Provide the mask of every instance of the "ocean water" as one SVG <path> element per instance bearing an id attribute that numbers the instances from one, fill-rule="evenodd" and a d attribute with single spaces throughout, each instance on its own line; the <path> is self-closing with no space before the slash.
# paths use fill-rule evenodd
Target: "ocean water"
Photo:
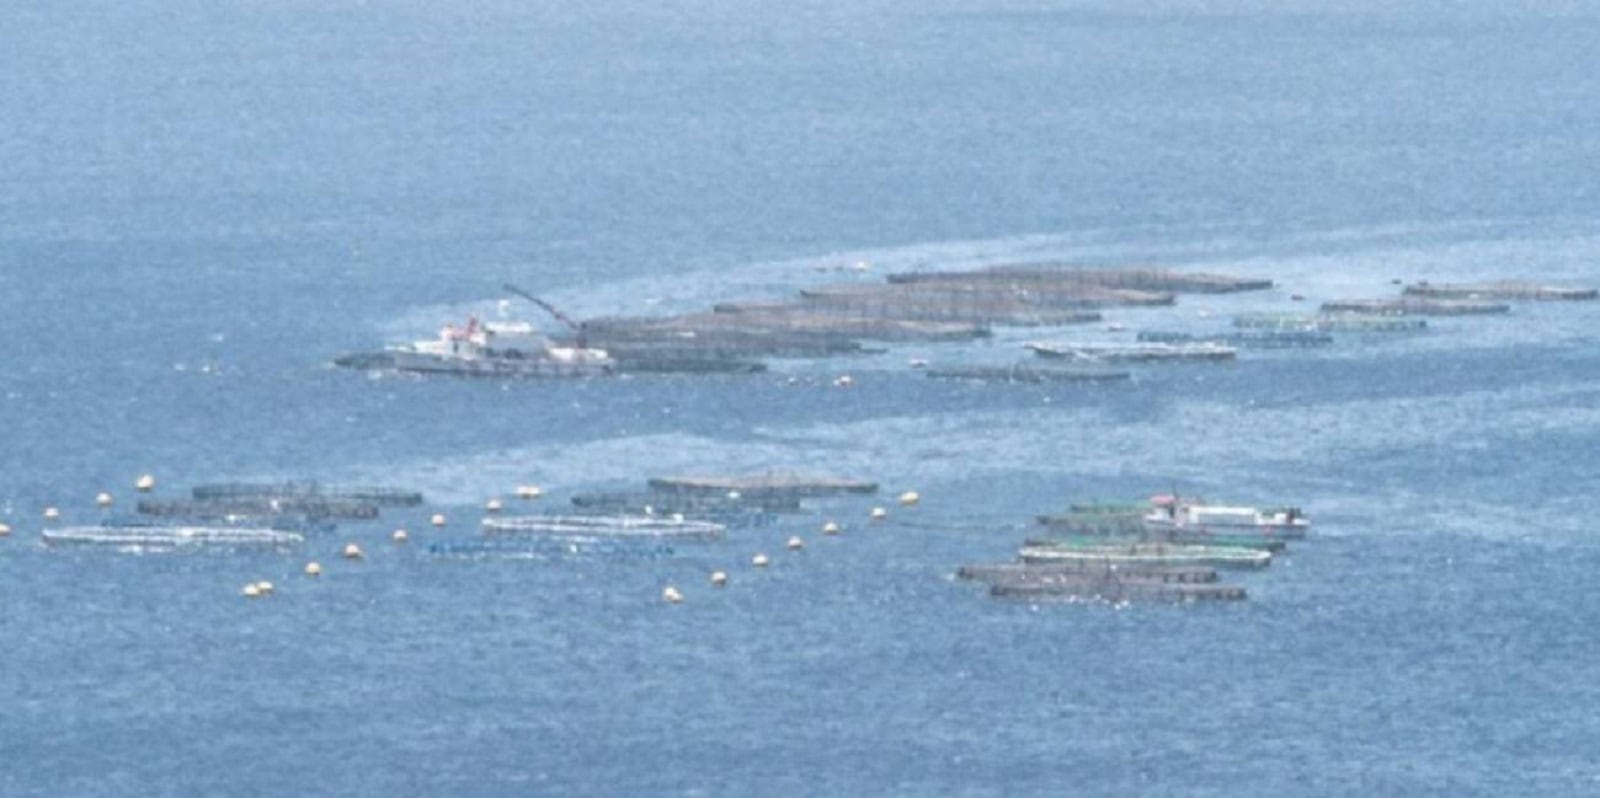
<path id="1" fill-rule="evenodd" d="M 1036 259 L 1160 265 L 1272 277 L 1274 290 L 1112 314 L 1129 328 L 1213 329 L 1234 312 L 1392 293 L 1394 280 L 1600 282 L 1600 13 L 1572 2 L 1104 2 L 614 3 L 596 7 L 520 2 L 20 2 L 0 13 L 0 302 L 7 347 L 0 379 L 0 585 L 0 795 L 425 794 L 504 795 L 1590 795 L 1600 792 L 1597 545 L 1589 513 L 1600 476 L 1600 306 L 1518 303 L 1507 317 L 1439 319 L 1419 336 L 1342 336 L 1326 351 L 1248 353 L 1235 365 L 1142 370 L 1121 386 L 1005 385 L 928 380 L 907 361 L 1013 363 L 1029 339 L 1118 336 L 1094 329 L 1008 331 L 971 345 L 901 345 L 862 358 L 780 362 L 760 376 L 507 383 L 367 377 L 329 366 L 338 353 L 425 337 L 450 318 L 496 313 L 502 281 L 524 285 L 578 316 L 664 313 L 888 273 Z M 1035 515 L 1080 499 L 1135 496 L 1171 488 L 1244 502 L 1294 502 L 1315 518 L 1314 536 L 1264 572 L 1235 577 L 1251 598 L 1231 606 L 1041 606 L 996 602 L 950 576 L 960 563 L 1009 558 Z M 777 469 L 837 472 L 881 481 L 885 495 L 813 502 L 806 513 L 657 556 L 439 557 L 426 543 L 470 538 L 483 500 L 537 482 L 549 511 L 580 490 L 629 487 L 661 472 Z M 304 478 L 412 485 L 430 504 L 315 537 L 294 554 L 141 555 L 44 549 L 37 541 L 45 506 L 86 522 L 102 489 L 127 510 L 146 471 L 168 498 L 199 481 Z M 911 488 L 924 502 L 871 525 L 867 510 Z M 276 582 L 277 596 L 250 603 L 238 589 L 256 578 Z M 337 559 L 348 540 L 368 549 L 362 564 Z M 686 593 L 682 606 L 658 601 L 669 582 Z M 386 542 L 397 525 L 413 530 L 408 548 Z M 308 558 L 326 565 L 320 581 L 299 576 Z"/>

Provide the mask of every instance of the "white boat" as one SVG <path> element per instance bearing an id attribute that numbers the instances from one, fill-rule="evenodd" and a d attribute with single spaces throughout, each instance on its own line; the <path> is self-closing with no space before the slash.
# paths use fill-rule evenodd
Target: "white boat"
<path id="1" fill-rule="evenodd" d="M 536 535 L 577 538 L 635 538 L 689 540 L 718 540 L 724 537 L 727 526 L 713 522 L 686 519 L 681 516 L 584 516 L 531 515 L 527 516 L 486 516 L 481 523 L 485 535 Z"/>
<path id="2" fill-rule="evenodd" d="M 1280 539 L 1299 539 L 1305 537 L 1310 527 L 1310 520 L 1299 508 L 1291 507 L 1267 510 L 1248 506 L 1213 505 L 1197 502 L 1184 502 L 1173 496 L 1158 496 L 1151 499 L 1155 509 L 1143 517 L 1145 527 L 1153 532 L 1182 533 L 1196 535 L 1257 536 Z"/>
<path id="3" fill-rule="evenodd" d="M 264 528 L 213 526 L 198 526 L 133 525 L 129 526 L 77 526 L 43 531 L 42 538 L 47 546 L 102 546 L 122 549 L 161 550 L 219 547 L 288 548 L 303 543 L 304 537 L 298 533 Z"/>
<path id="4" fill-rule="evenodd" d="M 335 364 L 351 368 L 465 376 L 504 377 L 581 377 L 608 374 L 616 363 L 605 350 L 590 347 L 558 345 L 527 322 L 482 322 L 471 316 L 465 326 L 445 325 L 437 338 L 389 348 L 380 352 L 346 355 L 337 359 Z"/>

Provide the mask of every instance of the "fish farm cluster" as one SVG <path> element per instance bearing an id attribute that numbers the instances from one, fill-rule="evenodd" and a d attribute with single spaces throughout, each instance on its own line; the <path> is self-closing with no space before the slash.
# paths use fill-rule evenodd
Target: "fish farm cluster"
<path id="1" fill-rule="evenodd" d="M 1234 315 L 1231 327 L 1200 331 L 1165 329 L 1158 324 L 1134 330 L 1106 315 L 1160 319 L 1185 294 L 1235 294 L 1275 288 L 1271 280 L 1141 267 L 1097 268 L 1047 263 L 997 265 L 966 271 L 896 273 L 883 280 L 804 287 L 788 298 L 720 302 L 705 310 L 666 316 L 573 319 L 525 290 L 504 286 L 560 321 L 563 331 L 547 338 L 528 322 L 467 322 L 464 327 L 446 326 L 438 339 L 339 357 L 335 363 L 360 370 L 505 378 L 593 377 L 632 373 L 760 373 L 775 359 L 826 359 L 884 353 L 893 347 L 937 345 L 949 351 L 951 362 L 932 364 L 919 357 L 911 362 L 930 378 L 1032 383 L 1061 382 L 1096 383 L 1128 379 L 1127 366 L 1187 362 L 1233 362 L 1243 350 L 1305 349 L 1330 346 L 1338 335 L 1427 331 L 1426 317 L 1506 314 L 1512 301 L 1595 299 L 1594 289 L 1552 287 L 1519 281 L 1459 285 L 1416 283 L 1390 298 L 1328 300 L 1314 313 L 1285 312 L 1281 307 L 1242 310 Z M 999 328 L 1088 328 L 1102 324 L 1079 340 L 1038 340 L 1022 344 L 1036 359 L 1005 364 L 972 361 L 960 344 L 991 338 Z"/>
<path id="2" fill-rule="evenodd" d="M 991 596 L 1035 602 L 1232 601 L 1246 599 L 1245 588 L 1219 582 L 1218 570 L 1265 569 L 1277 554 L 1285 552 L 1288 541 L 1306 538 L 1311 520 L 1298 507 L 1265 509 L 1213 504 L 1194 498 L 1160 494 L 1147 502 L 1073 504 L 1064 514 L 1037 517 L 1041 532 L 1023 541 L 1014 563 L 963 565 L 956 576 L 988 585 Z"/>
<path id="3" fill-rule="evenodd" d="M 315 548 L 314 538 L 331 538 L 341 523 L 365 524 L 381 519 L 384 512 L 418 514 L 435 533 L 433 540 L 417 550 L 433 557 L 548 561 L 590 556 L 654 559 L 690 552 L 725 555 L 730 530 L 738 530 L 748 545 L 769 534 L 758 530 L 783 520 L 793 528 L 812 500 L 876 494 L 877 483 L 829 476 L 768 473 L 748 475 L 675 475 L 652 478 L 639 490 L 574 493 L 568 512 L 513 513 L 499 496 L 485 501 L 475 534 L 452 532 L 442 508 L 428 508 L 421 493 L 400 488 L 340 486 L 309 481 L 201 485 L 182 498 L 156 498 L 154 476 L 138 479 L 137 515 L 117 515 L 110 493 L 96 497 L 93 523 L 68 523 L 60 507 L 46 508 L 40 543 L 50 549 L 99 550 L 130 554 L 269 551 L 281 556 Z M 801 552 L 808 543 L 792 530 L 747 553 L 749 567 L 766 568 L 774 561 L 767 551 Z M 332 549 L 338 558 L 353 563 L 375 556 L 355 540 L 356 534 Z M 253 599 L 277 594 L 283 587 L 266 580 L 248 579 L 240 594 Z M 517 500 L 529 506 L 546 495 L 538 486 L 522 485 L 514 490 Z M 734 561 L 705 575 L 712 588 L 726 588 Z M 311 557 L 300 570 L 307 579 L 325 579 L 325 565 Z M 413 535 L 402 526 L 388 536 L 395 547 L 410 546 Z M 669 583 L 661 591 L 665 602 L 682 602 L 683 590 Z M 889 518 L 887 508 L 872 507 L 863 520 L 881 524 Z M 829 519 L 817 530 L 824 536 L 840 536 L 845 527 Z M 921 496 L 910 490 L 897 497 L 902 508 L 915 507 Z M 0 537 L 11 537 L 10 527 L 0 527 Z"/>
<path id="4" fill-rule="evenodd" d="M 1506 314 L 1517 301 L 1594 300 L 1597 291 L 1517 282 L 1405 285 L 1396 297 L 1326 300 L 1314 313 L 1243 307 L 1213 329 L 1128 328 L 1105 313 L 1168 315 L 1182 294 L 1234 294 L 1274 288 L 1268 280 L 1150 268 L 1088 268 L 1053 264 L 1015 264 L 957 272 L 910 272 L 889 275 L 884 282 L 810 286 L 785 299 L 725 302 L 700 312 L 672 316 L 573 320 L 536 296 L 505 286 L 561 321 L 566 332 L 548 337 L 527 322 L 446 325 L 437 339 L 338 359 L 343 366 L 368 370 L 499 378 L 574 378 L 645 372 L 760 373 L 772 358 L 830 358 L 882 351 L 878 346 L 908 344 L 949 346 L 952 363 L 910 362 L 929 378 L 1008 383 L 1113 383 L 1130 380 L 1142 368 L 1166 364 L 1235 362 L 1242 351 L 1326 348 L 1345 335 L 1428 332 L 1428 317 Z M 1075 505 L 1062 515 L 1043 516 L 1012 562 L 962 567 L 958 576 L 987 584 L 992 595 L 1029 601 L 1203 601 L 1244 599 L 1245 588 L 1219 582 L 1218 569 L 1263 568 L 1310 527 L 1300 509 L 1218 505 L 1172 495 L 1145 502 Z M 424 551 L 438 557 L 556 558 L 578 554 L 660 556 L 685 548 L 724 545 L 734 530 L 740 538 L 769 534 L 749 531 L 776 526 L 792 532 L 811 500 L 875 494 L 877 483 L 842 478 L 766 473 L 749 476 L 658 476 L 633 489 L 576 492 L 566 512 L 513 514 L 499 497 L 488 499 L 474 536 L 440 535 Z M 93 523 L 68 524 L 57 507 L 46 508 L 41 542 L 50 548 L 93 547 L 142 552 L 223 549 L 297 550 L 344 524 L 372 524 L 401 513 L 389 540 L 407 544 L 406 520 L 443 530 L 446 514 L 426 511 L 420 493 L 395 488 L 347 487 L 311 481 L 199 485 L 180 498 L 154 497 L 154 478 L 145 476 L 132 515 L 117 515 L 110 494 L 97 496 Z M 1079 340 L 1035 340 L 1020 345 L 1034 357 L 1004 364 L 964 361 L 960 343 L 992 337 L 995 329 L 1095 326 L 1099 334 Z M 806 547 L 803 537 L 789 533 L 771 543 L 788 551 Z M 336 555 L 352 561 L 367 556 L 358 543 L 349 541 Z M 525 504 L 542 498 L 542 489 L 526 484 L 514 492 Z M 254 598 L 272 592 L 271 584 L 252 580 L 243 593 Z M 683 591 L 668 584 L 662 598 L 681 603 Z M 311 559 L 302 570 L 311 578 L 322 574 L 322 565 Z M 874 506 L 866 518 L 883 523 L 888 509 Z M 765 567 L 771 557 L 758 549 L 749 564 Z M 915 491 L 898 496 L 905 508 L 919 503 Z M 819 528 L 825 536 L 842 532 L 831 520 Z M 720 569 L 709 578 L 719 588 L 729 580 Z"/>

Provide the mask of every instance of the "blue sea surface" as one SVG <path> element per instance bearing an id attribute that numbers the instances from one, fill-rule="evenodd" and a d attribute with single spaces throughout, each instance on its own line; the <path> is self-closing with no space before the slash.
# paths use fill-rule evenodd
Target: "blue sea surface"
<path id="1" fill-rule="evenodd" d="M 1399 282 L 1516 279 L 1594 287 L 1600 275 L 1600 11 L 1574 2 L 1158 1 L 681 3 L 358 0 L 13 1 L 0 21 L 0 523 L 0 795 L 1592 795 L 1600 793 L 1599 545 L 1590 519 L 1600 475 L 1600 308 L 1594 303 L 1516 303 L 1507 316 L 1434 319 L 1424 334 L 1342 336 L 1325 350 L 1245 352 L 1236 364 L 1137 369 L 1127 384 L 1029 385 L 929 380 L 908 361 L 1017 363 L 1030 339 L 1127 340 L 1137 328 L 1217 330 L 1237 311 L 1303 311 L 1323 300 L 1393 295 Z M 501 314 L 502 282 L 521 284 L 578 317 L 663 314 L 891 273 L 1034 260 L 1154 265 L 1273 278 L 1270 292 L 1183 296 L 1175 307 L 1108 311 L 1123 328 L 1009 329 L 974 344 L 892 344 L 880 355 L 776 362 L 762 375 L 513 382 L 372 377 L 331 366 L 338 354 L 429 337 L 446 321 Z M 1250 599 L 1229 605 L 1038 605 L 997 601 L 952 576 L 959 564 L 1010 559 L 1036 516 L 1082 500 L 1135 498 L 1173 488 L 1225 501 L 1303 505 L 1314 533 L 1263 572 L 1228 576 Z M 881 482 L 881 495 L 820 500 L 769 525 L 734 528 L 725 542 L 652 550 L 443 557 L 427 544 L 471 540 L 485 499 L 538 483 L 548 513 L 582 490 L 635 488 L 656 474 L 771 470 L 839 473 Z M 130 512 L 143 473 L 170 499 L 199 482 L 306 478 L 415 487 L 429 502 L 318 535 L 292 553 L 134 554 L 41 546 L 44 508 L 87 524 L 102 490 Z M 239 588 L 266 578 L 277 594 L 249 602 Z"/>

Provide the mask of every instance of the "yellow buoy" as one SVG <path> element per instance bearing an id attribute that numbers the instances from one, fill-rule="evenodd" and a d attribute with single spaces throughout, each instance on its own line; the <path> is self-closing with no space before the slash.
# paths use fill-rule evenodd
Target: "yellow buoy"
<path id="1" fill-rule="evenodd" d="M 153 475 L 145 474 L 139 477 L 134 485 L 139 492 L 150 492 L 156 485 L 156 481 Z"/>
<path id="2" fill-rule="evenodd" d="M 114 500 L 111 494 L 107 492 L 101 492 L 96 497 L 95 502 L 98 507 L 105 508 L 112 506 L 114 502 Z"/>
<path id="3" fill-rule="evenodd" d="M 765 554 L 759 553 L 752 558 L 752 565 L 759 568 L 768 566 L 769 562 L 769 558 Z"/>
<path id="4" fill-rule="evenodd" d="M 319 563 L 315 561 L 311 561 L 306 564 L 304 568 L 304 574 L 309 577 L 316 577 L 322 575 L 322 568 Z"/>
<path id="5" fill-rule="evenodd" d="M 46 521 L 54 521 L 60 519 L 60 512 L 58 508 L 51 506 L 44 509 L 43 516 Z"/>
<path id="6" fill-rule="evenodd" d="M 503 508 L 503 504 L 502 500 L 496 497 L 488 500 L 485 505 L 485 511 L 489 513 L 499 513 Z"/>
<path id="7" fill-rule="evenodd" d="M 683 602 L 683 596 L 680 591 L 673 586 L 669 585 L 662 590 L 662 597 L 665 602 L 675 604 Z"/>
<path id="8" fill-rule="evenodd" d="M 787 548 L 792 551 L 798 551 L 804 548 L 804 542 L 799 536 L 791 536 L 786 543 Z"/>
<path id="9" fill-rule="evenodd" d="M 872 507 L 870 514 L 871 519 L 875 521 L 881 521 L 887 518 L 887 512 L 885 508 L 881 507 Z"/>
<path id="10" fill-rule="evenodd" d="M 343 550 L 343 557 L 352 560 L 364 559 L 364 554 L 360 547 L 354 543 L 348 543 Z"/>
<path id="11" fill-rule="evenodd" d="M 436 527 L 443 527 L 446 523 L 446 517 L 442 514 L 434 514 L 431 519 L 431 524 Z"/>
<path id="12" fill-rule="evenodd" d="M 536 499 L 542 496 L 542 490 L 539 486 L 533 485 L 523 485 L 516 488 L 516 493 L 519 498 L 525 500 L 531 500 Z"/>
<path id="13" fill-rule="evenodd" d="M 263 580 L 256 583 L 256 586 L 259 594 L 263 596 L 272 594 L 275 588 L 272 582 Z"/>
<path id="14" fill-rule="evenodd" d="M 823 534 L 831 536 L 838 535 L 841 531 L 840 525 L 832 521 L 827 521 L 822 528 Z"/>
<path id="15" fill-rule="evenodd" d="M 710 583 L 715 586 L 722 587 L 726 585 L 728 581 L 728 577 L 726 573 L 722 571 L 714 571 L 710 576 Z"/>
<path id="16" fill-rule="evenodd" d="M 259 588 L 256 583 L 249 583 L 242 589 L 241 593 L 244 597 L 251 598 L 257 598 L 261 596 Z"/>
<path id="17" fill-rule="evenodd" d="M 407 531 L 403 529 L 396 529 L 391 536 L 393 542 L 397 544 L 403 544 L 407 542 L 409 538 Z"/>
<path id="18" fill-rule="evenodd" d="M 899 503 L 905 506 L 909 506 L 917 504 L 920 500 L 920 495 L 915 491 L 906 491 L 899 496 Z"/>

